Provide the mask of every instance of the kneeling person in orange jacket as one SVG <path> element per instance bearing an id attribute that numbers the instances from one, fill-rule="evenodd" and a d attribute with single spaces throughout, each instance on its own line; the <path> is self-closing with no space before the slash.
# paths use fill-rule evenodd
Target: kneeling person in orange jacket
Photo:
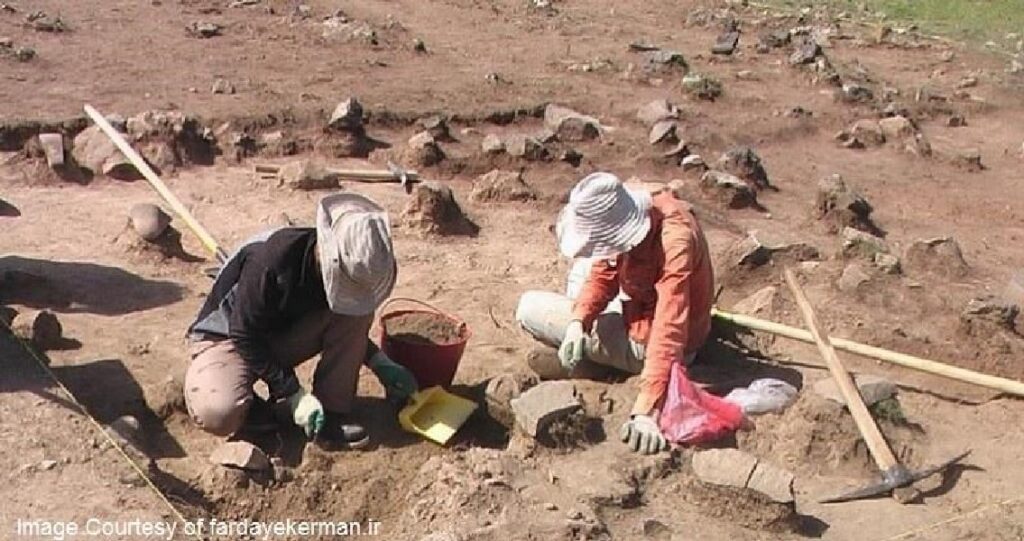
<path id="1" fill-rule="evenodd" d="M 652 454 L 668 447 L 657 421 L 674 361 L 689 364 L 710 333 L 714 280 L 706 239 L 690 205 L 665 191 L 655 195 L 627 188 L 616 176 L 608 173 L 594 173 L 579 181 L 558 221 L 557 230 L 561 253 L 570 258 L 595 258 L 576 301 L 555 293 L 532 291 L 523 295 L 516 314 L 521 325 L 541 341 L 560 348 L 558 355 L 566 376 L 585 360 L 640 375 L 640 389 L 629 420 L 622 427 L 621 436 L 635 451 Z"/>

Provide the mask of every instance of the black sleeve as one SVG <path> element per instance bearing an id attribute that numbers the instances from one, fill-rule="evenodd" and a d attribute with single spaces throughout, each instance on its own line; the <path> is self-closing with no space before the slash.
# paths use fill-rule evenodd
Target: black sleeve
<path id="1" fill-rule="evenodd" d="M 277 400 L 288 396 L 299 390 L 299 383 L 293 369 L 282 367 L 274 358 L 267 337 L 275 321 L 280 317 L 278 312 L 282 295 L 281 288 L 277 281 L 276 274 L 268 267 L 254 261 L 243 267 L 236 292 L 235 304 L 229 324 L 229 335 L 239 353 L 246 362 L 268 386 L 271 400 Z"/>

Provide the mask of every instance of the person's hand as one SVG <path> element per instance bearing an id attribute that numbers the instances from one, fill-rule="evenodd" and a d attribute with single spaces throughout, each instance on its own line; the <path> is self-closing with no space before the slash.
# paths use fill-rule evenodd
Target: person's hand
<path id="1" fill-rule="evenodd" d="M 418 384 L 414 376 L 408 369 L 392 360 L 382 352 L 377 352 L 367 364 L 385 388 L 387 400 L 396 405 L 404 405 L 418 390 Z"/>
<path id="2" fill-rule="evenodd" d="M 559 349 L 558 354 L 561 364 L 566 370 L 572 371 L 583 358 L 585 335 L 582 322 L 578 320 L 574 320 L 570 322 L 561 345 Z"/>
<path id="3" fill-rule="evenodd" d="M 325 421 L 325 415 L 323 407 L 320 401 L 313 395 L 306 390 L 300 387 L 299 390 L 286 399 L 287 404 L 291 413 L 294 423 L 303 429 L 307 437 L 311 438 L 317 434 L 323 428 Z"/>
<path id="4" fill-rule="evenodd" d="M 654 454 L 668 449 L 668 442 L 661 432 L 654 418 L 648 415 L 634 415 L 631 419 L 622 425 L 620 432 L 620 438 L 635 452 L 647 455 Z"/>

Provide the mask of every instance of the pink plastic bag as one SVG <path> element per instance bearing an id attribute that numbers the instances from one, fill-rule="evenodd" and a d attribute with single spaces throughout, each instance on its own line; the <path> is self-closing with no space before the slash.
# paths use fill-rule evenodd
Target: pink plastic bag
<path id="1" fill-rule="evenodd" d="M 688 379 L 685 368 L 681 362 L 674 362 L 671 369 L 669 382 L 659 418 L 659 426 L 663 434 L 670 442 L 678 444 L 695 444 L 713 441 L 734 432 L 742 425 L 744 417 L 742 410 L 739 406 L 702 390 Z"/>

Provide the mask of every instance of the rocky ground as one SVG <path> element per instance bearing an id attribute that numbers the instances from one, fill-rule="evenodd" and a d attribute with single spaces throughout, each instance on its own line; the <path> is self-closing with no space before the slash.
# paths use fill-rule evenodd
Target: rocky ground
<path id="1" fill-rule="evenodd" d="M 512 319 L 516 300 L 527 289 L 562 290 L 568 266 L 557 254 L 551 228 L 567 189 L 586 173 L 602 169 L 693 202 L 712 245 L 722 308 L 802 327 L 780 270 L 794 267 L 831 334 L 1009 378 L 1024 379 L 1018 307 L 1024 300 L 1020 173 L 1024 158 L 1019 61 L 978 52 L 970 46 L 822 11 L 783 13 L 733 2 L 468 0 L 367 2 L 309 1 L 66 2 L 23 0 L 0 3 L 0 292 L 5 318 L 89 413 L 84 416 L 11 335 L 0 336 L 4 366 L 0 410 L 2 526 L 10 538 L 20 519 L 125 520 L 321 518 L 379 523 L 387 539 L 873 539 L 1019 539 L 1024 533 L 1020 488 L 1021 403 L 998 392 L 843 354 L 851 370 L 888 382 L 874 411 L 897 455 L 916 468 L 971 450 L 963 465 L 922 483 L 913 504 L 883 499 L 826 505 L 818 499 L 874 479 L 877 474 L 848 413 L 829 397 L 818 352 L 808 345 L 722 327 L 692 376 L 721 394 L 761 377 L 778 377 L 801 389 L 794 404 L 712 449 L 685 449 L 638 459 L 616 440 L 634 395 L 631 380 L 612 377 L 536 387 L 524 364 L 534 346 Z M 92 103 L 123 131 L 209 231 L 227 248 L 270 226 L 312 223 L 314 200 L 334 189 L 358 191 L 379 200 L 392 214 L 401 269 L 396 295 L 424 300 L 465 320 L 472 332 L 453 390 L 482 404 L 479 412 L 446 448 L 402 432 L 373 376 L 363 375 L 358 412 L 375 437 L 369 452 L 324 452 L 290 431 L 211 463 L 221 442 L 198 431 L 183 413 L 177 390 L 187 360 L 182 336 L 209 288 L 209 254 L 182 222 L 144 205 L 162 203 L 134 169 L 82 115 L 82 104 Z M 341 181 L 336 168 L 386 168 L 389 162 L 419 171 L 410 196 L 397 184 Z M 520 421 L 502 407 L 527 387 L 562 415 L 551 427 Z M 121 447 L 169 500 L 172 511 L 127 462 Z"/>

